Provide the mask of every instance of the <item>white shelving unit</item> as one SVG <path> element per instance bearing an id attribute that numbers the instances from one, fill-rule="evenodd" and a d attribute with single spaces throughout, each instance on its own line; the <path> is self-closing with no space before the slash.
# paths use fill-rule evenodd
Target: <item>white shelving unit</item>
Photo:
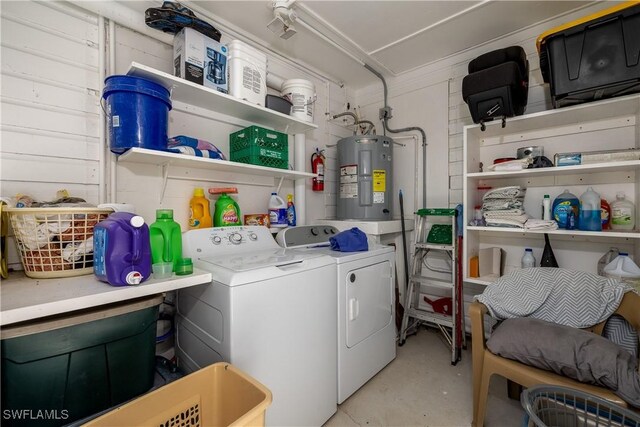
<path id="1" fill-rule="evenodd" d="M 297 134 L 318 128 L 315 124 L 248 102 L 138 63 L 132 62 L 127 75 L 145 78 L 159 83 L 170 91 L 172 101 L 187 104 L 216 113 L 234 117 L 263 127 L 270 128 L 289 134 Z M 179 167 L 264 177 L 295 180 L 315 177 L 316 174 L 293 170 L 273 168 L 216 159 L 211 159 L 139 148 L 133 148 L 118 157 L 118 163 L 122 165 L 133 164 L 150 164 L 162 167 L 162 188 L 159 200 L 163 200 L 171 167 Z"/>
<path id="2" fill-rule="evenodd" d="M 482 132 L 479 125 L 465 126 L 464 133 L 463 195 L 465 210 L 463 256 L 463 277 L 465 282 L 488 286 L 494 279 L 469 278 L 469 258 L 478 255 L 480 248 L 501 247 L 506 255 L 504 262 L 505 272 L 519 267 L 525 247 L 532 247 L 538 264 L 544 243 L 543 234 L 549 234 L 554 252 L 561 267 L 596 272 L 596 261 L 611 246 L 618 246 L 640 262 L 640 230 L 598 232 L 575 230 L 562 230 L 544 231 L 513 228 L 469 226 L 475 206 L 482 203 L 476 190 L 478 186 L 489 186 L 495 188 L 511 185 L 520 185 L 527 188 L 524 206 L 525 212 L 534 218 L 541 218 L 541 202 L 544 194 L 549 194 L 552 200 L 566 188 L 578 197 L 590 186 L 609 202 L 615 200 L 616 191 L 624 191 L 627 197 L 636 204 L 636 219 L 640 210 L 640 160 L 620 161 L 574 166 L 491 172 L 483 171 L 483 166 L 492 164 L 494 159 L 504 157 L 515 157 L 517 148 L 531 146 L 542 146 L 546 157 L 552 160 L 556 153 L 593 151 L 611 149 L 640 148 L 640 94 L 621 97 L 526 115 L 507 120 L 506 128 L 502 128 L 499 122 L 487 124 L 486 132 Z"/>
<path id="3" fill-rule="evenodd" d="M 317 128 L 315 124 L 269 109 L 248 102 L 172 75 L 132 61 L 128 75 L 145 78 L 156 82 L 167 88 L 171 93 L 171 100 L 195 106 L 214 112 L 239 118 L 261 126 L 275 129 L 284 133 L 293 134 L 303 133 Z"/>

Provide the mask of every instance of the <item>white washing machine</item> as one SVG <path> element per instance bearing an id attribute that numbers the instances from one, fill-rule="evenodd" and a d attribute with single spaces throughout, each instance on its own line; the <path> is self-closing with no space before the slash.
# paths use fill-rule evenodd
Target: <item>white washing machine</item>
<path id="1" fill-rule="evenodd" d="M 273 401 L 266 413 L 266 424 L 272 426 L 320 426 L 336 412 L 337 379 L 336 338 L 337 321 L 335 277 L 336 266 L 332 259 L 319 252 L 303 252 L 279 248 L 267 228 L 256 226 L 215 228 L 187 231 L 183 236 L 183 255 L 192 258 L 196 267 L 213 273 L 212 283 L 178 291 L 176 351 L 180 367 L 190 372 L 219 361 L 227 361 L 248 373 L 269 388 L 273 395 Z"/>
<path id="2" fill-rule="evenodd" d="M 338 404 L 343 402 L 396 357 L 396 338 L 394 296 L 394 252 L 393 247 L 369 244 L 369 250 L 360 252 L 344 252 L 332 251 L 329 246 L 329 238 L 338 233 L 337 228 L 330 226 L 299 226 L 280 231 L 276 239 L 280 245 L 286 248 L 297 248 L 307 253 L 312 253 L 329 255 L 335 262 L 337 269 L 334 281 L 337 287 L 338 361 L 337 381 L 338 389 Z"/>

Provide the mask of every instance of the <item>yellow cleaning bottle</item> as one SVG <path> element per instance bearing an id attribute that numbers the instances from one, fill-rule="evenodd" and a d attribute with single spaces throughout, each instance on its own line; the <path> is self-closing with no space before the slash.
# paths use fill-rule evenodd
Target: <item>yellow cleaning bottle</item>
<path id="1" fill-rule="evenodd" d="M 205 228 L 212 227 L 212 219 L 211 217 L 209 200 L 205 196 L 203 188 L 195 188 L 193 196 L 190 201 L 190 211 L 189 228 L 192 229 Z"/>

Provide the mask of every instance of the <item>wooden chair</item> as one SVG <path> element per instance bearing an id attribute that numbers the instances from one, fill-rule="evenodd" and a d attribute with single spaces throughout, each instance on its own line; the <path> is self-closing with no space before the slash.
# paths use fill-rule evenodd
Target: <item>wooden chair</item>
<path id="1" fill-rule="evenodd" d="M 600 397 L 624 407 L 629 407 L 623 400 L 607 388 L 581 383 L 560 375 L 523 364 L 491 353 L 485 345 L 484 316 L 488 311 L 486 306 L 476 301 L 471 304 L 469 312 L 472 326 L 472 354 L 473 376 L 473 418 L 472 425 L 476 427 L 483 426 L 490 379 L 492 375 L 497 374 L 525 387 L 529 387 L 540 384 L 546 384 L 564 386 L 584 391 Z M 624 317 L 636 330 L 640 331 L 640 296 L 633 292 L 627 292 L 615 313 Z M 587 330 L 601 335 L 604 328 L 604 321 Z"/>

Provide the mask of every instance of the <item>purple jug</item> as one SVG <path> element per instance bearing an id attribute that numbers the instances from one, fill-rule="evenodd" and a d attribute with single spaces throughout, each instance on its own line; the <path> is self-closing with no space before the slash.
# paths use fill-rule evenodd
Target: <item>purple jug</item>
<path id="1" fill-rule="evenodd" d="M 151 255 L 149 229 L 142 217 L 126 212 L 115 212 L 94 227 L 94 273 L 99 280 L 114 286 L 137 285 L 149 278 L 151 273 Z"/>

